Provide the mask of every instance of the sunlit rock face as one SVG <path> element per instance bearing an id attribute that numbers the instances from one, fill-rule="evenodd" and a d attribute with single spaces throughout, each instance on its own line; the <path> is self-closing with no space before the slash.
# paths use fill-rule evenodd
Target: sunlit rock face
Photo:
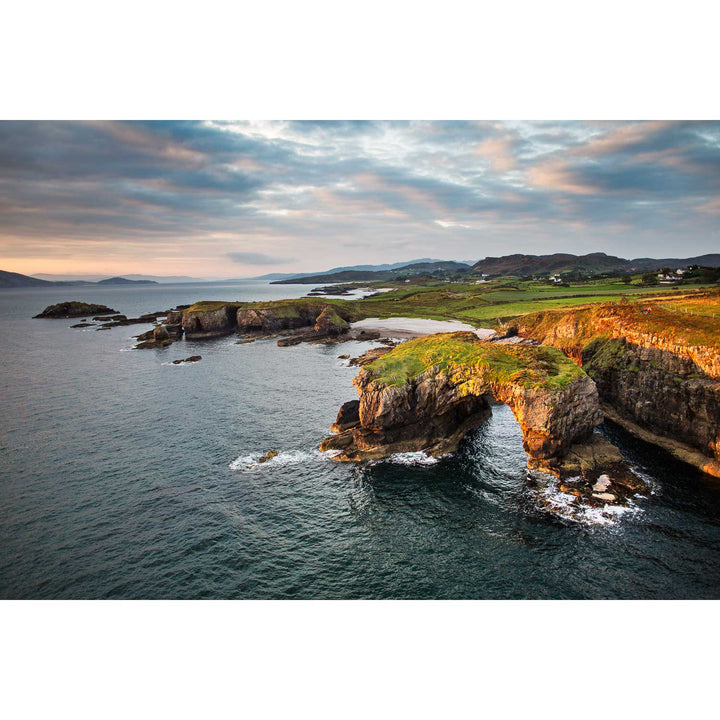
<path id="1" fill-rule="evenodd" d="M 521 334 L 560 349 L 580 365 L 595 382 L 605 414 L 631 432 L 670 451 L 677 457 L 712 475 L 720 477 L 720 353 L 718 347 L 720 324 L 711 311 L 717 301 L 714 295 L 699 299 L 709 307 L 706 314 L 695 315 L 673 310 L 673 305 L 637 304 L 613 304 L 568 311 L 538 313 L 521 318 L 519 329 Z"/>
<path id="2" fill-rule="evenodd" d="M 572 444 L 587 437 L 602 420 L 597 391 L 592 380 L 560 354 L 545 348 L 501 346 L 481 341 L 471 333 L 453 333 L 426 337 L 405 343 L 363 368 L 353 382 L 359 394 L 358 420 L 350 425 L 339 416 L 336 426 L 343 431 L 325 440 L 320 448 L 341 450 L 338 460 L 357 460 L 382 457 L 395 453 L 421 450 L 436 456 L 454 451 L 464 435 L 489 417 L 491 398 L 509 405 L 522 429 L 524 447 L 531 467 L 551 470 L 560 466 Z"/>

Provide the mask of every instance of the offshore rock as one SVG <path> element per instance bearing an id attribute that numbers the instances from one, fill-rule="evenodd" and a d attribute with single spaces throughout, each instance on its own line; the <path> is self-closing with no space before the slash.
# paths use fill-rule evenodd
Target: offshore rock
<path id="1" fill-rule="evenodd" d="M 269 451 L 264 455 L 258 458 L 257 462 L 260 464 L 264 463 L 276 457 L 279 453 L 278 449 L 274 449 Z"/>
<path id="2" fill-rule="evenodd" d="M 69 301 L 48 306 L 39 314 L 33 318 L 71 318 L 84 316 L 101 315 L 117 315 L 118 311 L 110 308 L 104 305 L 73 301 Z"/>

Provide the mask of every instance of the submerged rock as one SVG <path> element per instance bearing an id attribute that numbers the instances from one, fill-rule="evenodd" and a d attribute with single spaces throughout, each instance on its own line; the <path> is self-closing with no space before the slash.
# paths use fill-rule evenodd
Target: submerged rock
<path id="1" fill-rule="evenodd" d="M 185 363 L 190 363 L 200 361 L 203 357 L 199 355 L 195 355 L 184 359 L 180 359 L 172 361 L 174 365 Z"/>
<path id="2" fill-rule="evenodd" d="M 117 315 L 103 316 L 98 316 L 91 318 L 95 321 L 106 322 L 117 322 L 127 320 L 126 316 L 122 314 L 115 314 Z"/>

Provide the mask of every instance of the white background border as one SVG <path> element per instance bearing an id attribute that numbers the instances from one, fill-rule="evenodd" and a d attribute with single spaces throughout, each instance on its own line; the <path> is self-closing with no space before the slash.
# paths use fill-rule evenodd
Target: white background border
<path id="1" fill-rule="evenodd" d="M 130 2 L 24 2 L 3 8 L 1 110 L 2 119 L 238 118 L 243 119 L 361 118 L 490 119 L 718 119 L 718 13 L 710 2 L 503 2 L 274 2 Z M 140 718 L 283 718 L 554 717 L 704 717 L 717 712 L 715 659 L 719 639 L 717 602 L 26 602 L 7 600 L 1 603 L 3 713 L 5 717 Z"/>

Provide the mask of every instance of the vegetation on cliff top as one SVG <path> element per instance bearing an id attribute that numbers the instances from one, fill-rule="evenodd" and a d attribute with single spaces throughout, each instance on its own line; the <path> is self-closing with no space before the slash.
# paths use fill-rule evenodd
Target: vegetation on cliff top
<path id="1" fill-rule="evenodd" d="M 689 287 L 682 290 L 673 288 L 643 287 L 621 281 L 600 280 L 556 287 L 539 281 L 495 281 L 481 284 L 469 283 L 453 283 L 429 281 L 421 285 L 409 284 L 372 296 L 356 300 L 322 297 L 316 297 L 274 301 L 242 302 L 203 301 L 194 304 L 186 312 L 214 311 L 226 306 L 260 310 L 271 309 L 281 317 L 297 316 L 302 307 L 332 305 L 345 318 L 350 321 L 373 317 L 383 318 L 398 317 L 424 318 L 440 320 L 457 320 L 477 326 L 492 327 L 522 315 L 545 310 L 556 310 L 613 301 L 624 298 L 634 301 L 653 298 L 673 306 L 691 299 L 698 292 Z M 688 309 L 683 307 L 682 312 L 687 313 Z"/>
<path id="2" fill-rule="evenodd" d="M 332 305 L 342 310 L 344 314 L 356 315 L 351 312 L 352 303 L 347 301 L 333 299 L 315 298 L 298 298 L 270 301 L 243 302 L 239 301 L 198 301 L 184 311 L 187 313 L 216 311 L 225 307 L 232 307 L 237 309 L 272 310 L 280 317 L 299 317 L 302 309 L 309 308 L 318 308 L 318 313 L 325 305 Z"/>
<path id="3" fill-rule="evenodd" d="M 459 332 L 427 336 L 403 343 L 367 366 L 366 370 L 374 380 L 387 386 L 400 386 L 433 367 L 444 373 L 469 372 L 476 376 L 482 376 L 489 381 L 510 382 L 528 387 L 546 387 L 552 389 L 563 389 L 586 373 L 555 348 L 495 344 L 482 341 L 473 333 Z"/>
<path id="4" fill-rule="evenodd" d="M 665 302 L 653 302 L 649 301 L 605 304 L 554 312 L 550 311 L 524 315 L 519 322 L 524 333 L 541 341 L 558 325 L 573 325 L 572 337 L 567 337 L 567 345 L 582 348 L 596 337 L 635 333 L 651 336 L 665 343 L 689 346 L 703 346 L 720 351 L 720 293 L 716 293 L 680 298 Z"/>

